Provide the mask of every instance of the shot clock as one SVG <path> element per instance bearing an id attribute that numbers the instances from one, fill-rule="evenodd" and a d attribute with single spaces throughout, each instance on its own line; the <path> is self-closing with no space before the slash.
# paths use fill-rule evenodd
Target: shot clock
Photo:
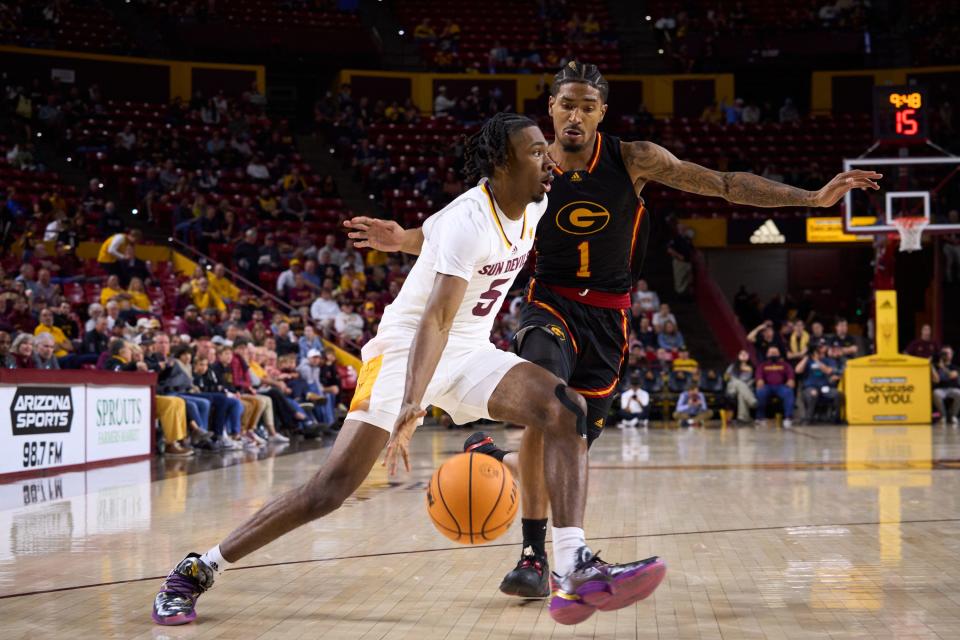
<path id="1" fill-rule="evenodd" d="M 928 135 L 927 121 L 928 97 L 924 89 L 916 86 L 884 86 L 874 88 L 874 133 L 876 139 L 887 141 L 912 142 L 926 142 Z"/>

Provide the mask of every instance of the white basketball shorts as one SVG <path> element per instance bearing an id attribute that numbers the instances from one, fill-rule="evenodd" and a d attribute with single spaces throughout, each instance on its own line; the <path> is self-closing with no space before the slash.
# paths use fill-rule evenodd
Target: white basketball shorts
<path id="1" fill-rule="evenodd" d="M 450 340 L 443 352 L 435 373 L 427 388 L 422 406 L 435 405 L 446 411 L 457 425 L 483 418 L 489 419 L 488 402 L 499 383 L 510 369 L 525 361 L 513 353 L 499 350 L 490 342 Z M 365 422 L 379 427 L 391 433 L 402 403 L 412 334 L 398 335 L 381 333 L 362 348 L 363 365 L 359 373 L 356 390 L 346 419 Z"/>

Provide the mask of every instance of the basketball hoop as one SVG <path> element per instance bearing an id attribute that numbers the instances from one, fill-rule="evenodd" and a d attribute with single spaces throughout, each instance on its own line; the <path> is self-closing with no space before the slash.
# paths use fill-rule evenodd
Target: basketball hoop
<path id="1" fill-rule="evenodd" d="M 900 242 L 899 251 L 904 252 L 909 252 L 921 250 L 921 239 L 923 231 L 930 222 L 928 218 L 924 217 L 900 217 L 893 220 L 892 222 L 900 236 Z"/>

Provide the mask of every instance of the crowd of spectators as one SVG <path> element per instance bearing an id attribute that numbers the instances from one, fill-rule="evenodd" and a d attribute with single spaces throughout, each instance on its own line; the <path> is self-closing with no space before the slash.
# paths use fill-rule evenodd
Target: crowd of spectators
<path id="1" fill-rule="evenodd" d="M 183 286 L 184 296 L 190 301 L 180 317 L 164 318 L 159 304 L 145 295 L 144 282 L 150 285 L 158 267 L 141 263 L 145 280 L 131 274 L 121 260 L 140 238 L 137 232 L 116 234 L 103 241 L 98 259 L 103 273 L 108 273 L 98 301 L 85 306 L 71 304 L 62 291 L 68 280 L 53 281 L 41 251 L 29 251 L 23 255 L 18 274 L 0 271 L 0 363 L 5 368 L 43 369 L 80 368 L 120 371 L 152 371 L 158 374 L 158 412 L 169 455 L 191 455 L 195 448 L 226 450 L 262 447 L 266 442 L 283 443 L 295 435 L 313 437 L 333 430 L 344 410 L 341 400 L 345 380 L 355 383 L 355 372 L 337 365 L 336 354 L 320 340 L 319 322 L 269 309 L 222 277 L 222 264 L 209 272 L 201 268 Z"/>

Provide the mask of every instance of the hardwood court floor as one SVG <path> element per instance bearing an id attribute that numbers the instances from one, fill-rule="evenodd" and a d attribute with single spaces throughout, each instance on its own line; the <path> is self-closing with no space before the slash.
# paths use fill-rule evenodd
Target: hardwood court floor
<path id="1" fill-rule="evenodd" d="M 437 463 L 458 450 L 466 433 L 425 429 L 415 437 L 414 471 L 390 483 L 378 466 L 359 493 L 341 510 L 262 549 L 219 578 L 216 587 L 199 600 L 199 622 L 180 628 L 154 626 L 150 621 L 150 605 L 161 578 L 189 550 L 204 551 L 271 496 L 298 483 L 321 464 L 328 450 L 311 450 L 187 475 L 168 468 L 163 480 L 151 481 L 148 463 L 0 486 L 0 638 L 302 638 L 306 639 L 707 638 L 739 639 L 960 638 L 960 431 L 948 427 L 889 427 L 840 428 L 608 431 L 593 448 L 587 530 L 593 548 L 612 561 L 661 555 L 670 567 L 665 581 L 651 599 L 615 613 L 598 614 L 575 628 L 553 624 L 542 601 L 523 602 L 500 595 L 496 585 L 518 556 L 519 524 L 495 543 L 480 547 L 455 546 L 433 530 L 424 511 L 424 484 Z M 520 432 L 494 430 L 497 439 L 516 445 Z"/>

